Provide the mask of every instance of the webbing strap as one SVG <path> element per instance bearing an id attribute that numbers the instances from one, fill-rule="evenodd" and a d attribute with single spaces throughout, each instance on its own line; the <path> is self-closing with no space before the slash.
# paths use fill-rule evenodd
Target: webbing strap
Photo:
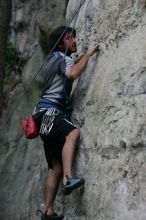
<path id="1" fill-rule="evenodd" d="M 59 111 L 54 108 L 49 108 L 45 114 L 44 113 L 40 129 L 40 134 L 44 134 L 48 135 L 50 132 L 53 126 L 53 121 L 54 123 L 55 116 L 59 114 Z"/>

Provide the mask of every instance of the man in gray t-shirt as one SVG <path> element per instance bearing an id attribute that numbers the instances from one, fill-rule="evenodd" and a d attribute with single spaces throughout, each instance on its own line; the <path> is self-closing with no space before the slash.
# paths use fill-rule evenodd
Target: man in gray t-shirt
<path id="1" fill-rule="evenodd" d="M 37 120 L 38 126 L 40 126 L 40 135 L 44 143 L 45 154 L 49 169 L 51 168 L 50 172 L 46 180 L 45 187 L 45 204 L 44 211 L 41 218 L 43 220 L 63 219 L 64 217 L 55 213 L 54 210 L 54 202 L 62 176 L 63 176 L 63 190 L 64 195 L 68 195 L 75 189 L 79 187 L 84 184 L 84 178 L 74 178 L 72 175 L 72 167 L 76 149 L 76 145 L 80 135 L 79 129 L 72 123 L 68 115 L 68 105 L 72 88 L 72 84 L 74 80 L 80 76 L 84 71 L 88 62 L 89 58 L 95 53 L 98 48 L 99 44 L 98 43 L 94 44 L 89 48 L 85 54 L 80 57 L 76 63 L 74 63 L 73 59 L 69 56 L 77 51 L 76 44 L 76 31 L 69 27 L 59 27 L 53 32 L 52 37 L 52 47 L 56 42 L 58 42 L 54 49 L 52 53 L 47 59 L 43 69 L 42 74 L 44 82 L 44 89 L 42 93 L 41 98 L 38 103 L 35 110 L 35 115 L 39 114 L 39 118 Z"/>

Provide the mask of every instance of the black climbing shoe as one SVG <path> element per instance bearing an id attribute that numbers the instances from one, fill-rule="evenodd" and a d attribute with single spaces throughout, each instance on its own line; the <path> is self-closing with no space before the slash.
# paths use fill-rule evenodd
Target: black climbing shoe
<path id="1" fill-rule="evenodd" d="M 65 217 L 63 215 L 59 215 L 55 213 L 51 215 L 49 215 L 45 213 L 43 215 L 42 213 L 41 220 L 61 220 Z"/>
<path id="2" fill-rule="evenodd" d="M 64 195 L 68 195 L 75 189 L 79 187 L 85 183 L 85 180 L 82 178 L 70 178 L 67 176 L 66 175 L 67 180 L 66 184 L 63 186 L 63 190 L 62 190 Z"/>
<path id="3" fill-rule="evenodd" d="M 41 220 L 61 220 L 65 217 L 63 215 L 59 215 L 55 213 L 51 215 L 48 215 L 47 212 L 43 213 L 42 210 L 37 210 L 36 212 L 36 216 L 38 216 L 38 213 L 41 213 Z"/>

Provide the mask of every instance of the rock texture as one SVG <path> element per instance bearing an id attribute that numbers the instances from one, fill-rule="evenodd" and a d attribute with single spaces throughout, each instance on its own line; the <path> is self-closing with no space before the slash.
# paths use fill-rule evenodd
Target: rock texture
<path id="1" fill-rule="evenodd" d="M 86 50 L 91 43 L 99 39 L 101 43 L 99 53 L 91 58 L 85 73 L 80 78 L 74 95 L 75 107 L 72 117 L 75 123 L 80 127 L 81 133 L 81 137 L 78 154 L 74 167 L 74 172 L 76 176 L 83 176 L 86 180 L 85 187 L 75 192 L 67 198 L 64 198 L 60 191 L 57 200 L 56 207 L 59 212 L 63 212 L 65 216 L 65 220 L 92 220 L 96 219 L 101 220 L 146 220 L 146 214 L 145 208 L 146 204 L 146 140 L 145 136 L 146 130 L 146 106 L 145 102 L 146 98 L 146 0 L 112 0 L 108 1 L 102 0 L 86 0 L 79 13 L 76 24 L 78 40 L 78 49 L 79 53 Z M 25 220 L 39 219 L 34 216 L 34 211 L 42 202 L 42 195 L 43 181 L 47 172 L 46 164 L 44 158 L 41 142 L 39 140 L 27 141 L 24 137 L 18 123 L 21 117 L 30 113 L 39 93 L 40 82 L 38 77 L 29 94 L 25 96 L 23 100 L 13 115 L 7 126 L 3 130 L 0 152 L 0 164 L 1 168 L 0 175 L 1 180 L 0 183 L 0 219 Z M 37 50 L 29 55 L 33 54 L 26 65 L 23 72 L 23 86 L 26 87 L 27 83 L 32 76 L 39 68 L 44 58 L 44 42 L 47 42 L 49 26 L 46 21 L 42 22 L 46 14 L 50 14 L 48 7 L 46 12 L 44 8 L 44 16 L 38 11 L 37 40 Z M 67 21 L 81 3 L 76 0 L 70 0 L 68 4 L 67 13 Z M 22 86 L 18 86 L 15 90 L 13 95 L 9 103 L 8 113 L 10 112 L 13 105 L 20 96 L 22 90 Z M 66 1 L 64 1 L 64 9 L 66 5 Z M 45 35 L 39 35 L 45 31 Z M 47 39 L 41 39 L 46 35 Z M 59 19 L 61 23 L 65 20 Z M 48 1 L 41 1 L 44 4 Z M 59 12 L 59 17 L 63 14 Z M 50 10 L 54 10 L 52 6 Z"/>
<path id="2" fill-rule="evenodd" d="M 92 58 L 85 73 L 81 77 L 75 97 L 75 107 L 74 116 L 75 120 L 81 128 L 83 138 L 80 144 L 80 150 L 78 158 L 77 173 L 85 176 L 86 182 L 79 208 L 78 204 L 72 209 L 72 201 L 70 201 L 70 208 L 67 210 L 72 210 L 72 214 L 76 212 L 81 215 L 83 219 L 104 219 L 108 220 L 115 219 L 115 220 L 134 219 L 144 220 L 146 217 L 145 208 L 145 185 L 146 181 L 145 170 L 146 157 L 145 120 L 146 107 L 145 103 L 146 95 L 145 91 L 146 87 L 146 58 L 145 54 L 146 50 L 146 42 L 145 37 L 146 33 L 145 18 L 146 12 L 145 1 L 86 1 L 79 15 L 77 23 L 77 28 L 79 35 L 79 50 L 83 50 L 95 40 L 100 38 L 101 44 L 99 55 Z M 70 1 L 68 7 L 68 15 L 73 9 L 74 3 Z M 72 196 L 76 200 L 77 194 Z"/>
<path id="3" fill-rule="evenodd" d="M 42 142 L 39 138 L 31 141 L 26 140 L 20 126 L 20 121 L 28 115 L 31 114 L 40 94 L 40 91 L 42 87 L 41 78 L 39 74 L 40 67 L 42 66 L 47 48 L 49 49 L 49 39 L 50 31 L 60 25 L 65 25 L 65 14 L 67 1 L 63 0 L 60 7 L 60 0 L 52 1 L 35 1 L 13 1 L 13 15 L 11 41 L 16 42 L 16 45 L 22 57 L 24 57 L 28 60 L 22 72 L 22 84 L 20 84 L 14 89 L 9 101 L 7 111 L 3 117 L 2 123 L 4 123 L 0 131 L 0 184 L 0 220 L 7 220 L 11 218 L 11 220 L 29 220 L 27 219 L 33 220 L 38 219 L 35 214 L 36 210 L 39 208 L 43 201 L 43 190 L 45 177 L 47 176 L 47 165 L 45 161 Z M 52 22 L 53 18 L 52 12 L 57 15 L 56 23 Z M 46 42 L 45 49 L 43 40 Z"/>

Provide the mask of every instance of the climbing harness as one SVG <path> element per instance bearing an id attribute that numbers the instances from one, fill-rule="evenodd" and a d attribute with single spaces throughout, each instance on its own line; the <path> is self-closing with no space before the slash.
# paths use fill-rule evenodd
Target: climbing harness
<path id="1" fill-rule="evenodd" d="M 47 58 L 50 56 L 54 49 L 57 45 L 66 31 L 69 26 L 73 21 L 75 18 L 74 27 L 80 10 L 82 6 L 85 2 L 85 0 L 81 0 L 80 4 L 77 10 L 75 10 L 75 12 L 71 18 L 69 20 L 67 24 L 65 29 L 64 30 L 61 35 L 56 42 L 50 52 L 46 58 L 44 62 L 41 66 L 39 70 L 32 79 L 24 91 L 22 95 L 12 110 L 9 114 L 6 120 L 4 121 L 6 122 L 2 122 L 2 124 L 0 128 L 0 129 L 4 129 L 3 128 L 6 124 L 8 120 L 22 100 L 24 96 L 27 92 L 35 79 L 42 69 Z M 72 36 L 70 36 L 70 39 L 67 46 L 68 47 Z M 67 54 L 67 49 L 66 52 Z"/>
<path id="2" fill-rule="evenodd" d="M 44 134 L 48 135 L 50 132 L 53 126 L 53 122 L 55 118 L 55 116 L 59 114 L 59 111 L 54 108 L 49 108 L 45 114 L 44 113 L 40 129 L 40 134 Z"/>

